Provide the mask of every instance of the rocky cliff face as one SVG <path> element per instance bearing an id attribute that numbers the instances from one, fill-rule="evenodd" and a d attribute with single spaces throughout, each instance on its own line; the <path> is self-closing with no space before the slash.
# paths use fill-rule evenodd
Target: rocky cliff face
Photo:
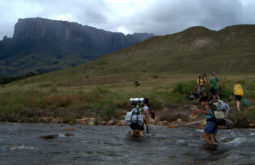
<path id="1" fill-rule="evenodd" d="M 15 26 L 13 38 L 0 41 L 0 76 L 17 75 L 24 74 L 27 72 L 46 72 L 65 68 L 83 63 L 87 61 L 95 59 L 122 48 L 125 48 L 153 36 L 153 34 L 141 33 L 130 35 L 125 35 L 121 33 L 115 33 L 97 29 L 93 27 L 81 25 L 77 23 L 72 23 L 64 21 L 57 21 L 40 18 L 27 18 L 25 19 L 19 19 Z"/>

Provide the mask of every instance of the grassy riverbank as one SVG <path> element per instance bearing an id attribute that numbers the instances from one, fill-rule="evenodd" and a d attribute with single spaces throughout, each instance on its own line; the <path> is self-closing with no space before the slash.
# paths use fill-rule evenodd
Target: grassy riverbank
<path id="1" fill-rule="evenodd" d="M 48 74 L 32 77 L 2 86 L 0 92 L 0 107 L 1 105 L 0 118 L 1 121 L 36 122 L 48 121 L 49 122 L 66 122 L 73 121 L 82 117 L 94 117 L 98 120 L 117 120 L 123 117 L 124 112 L 129 109 L 129 97 L 146 97 L 150 99 L 151 103 L 151 108 L 155 111 L 160 113 L 164 108 L 169 107 L 175 104 L 197 105 L 197 101 L 188 101 L 184 99 L 194 89 L 197 75 L 183 74 L 170 74 L 137 73 L 124 76 L 117 75 L 97 76 L 86 77 L 87 81 L 79 79 L 64 79 L 56 81 L 47 78 Z M 255 75 L 234 75 L 228 76 L 224 75 L 220 75 L 221 82 L 220 87 L 220 92 L 223 99 L 227 101 L 232 91 L 233 85 L 236 81 L 242 83 L 245 90 L 245 94 L 249 102 L 249 107 L 243 107 L 244 112 L 242 113 L 243 119 L 247 120 L 252 124 L 255 120 L 255 107 L 254 103 L 255 97 Z M 235 106 L 233 105 L 231 110 L 235 111 Z"/>

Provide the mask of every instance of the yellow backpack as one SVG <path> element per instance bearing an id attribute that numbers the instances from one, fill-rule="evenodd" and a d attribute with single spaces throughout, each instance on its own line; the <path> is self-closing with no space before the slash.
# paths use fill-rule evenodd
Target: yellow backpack
<path id="1" fill-rule="evenodd" d="M 243 96 L 244 92 L 242 88 L 241 84 L 235 84 L 234 87 L 234 95 L 236 95 Z"/>

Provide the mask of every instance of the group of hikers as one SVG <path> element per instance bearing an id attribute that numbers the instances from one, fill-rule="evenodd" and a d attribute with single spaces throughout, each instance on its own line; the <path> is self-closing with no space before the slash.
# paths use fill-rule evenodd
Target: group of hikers
<path id="1" fill-rule="evenodd" d="M 236 104 L 238 113 L 239 112 L 241 112 L 240 105 L 241 107 L 241 100 L 244 96 L 244 92 L 240 83 L 234 85 L 233 93 L 231 95 L 229 99 L 229 101 L 231 101 L 233 96 L 235 96 Z M 214 71 L 212 74 L 212 78 L 210 79 L 210 83 L 211 89 L 210 89 L 213 100 L 214 99 L 220 100 L 219 89 L 219 82 L 220 82 L 218 78 L 216 73 Z M 207 88 L 207 83 L 206 74 L 203 74 L 199 76 L 197 80 L 197 94 L 201 99 L 203 96 L 207 96 L 206 90 Z M 246 102 L 246 99 L 245 100 Z"/>
<path id="2" fill-rule="evenodd" d="M 203 138 L 207 144 L 214 144 L 217 142 L 215 137 L 218 129 L 218 125 L 224 125 L 226 122 L 225 118 L 227 117 L 229 110 L 229 105 L 220 100 L 219 89 L 219 80 L 216 73 L 214 71 L 210 80 L 211 92 L 211 99 L 207 95 L 207 80 L 205 74 L 200 75 L 197 80 L 197 94 L 199 98 L 199 102 L 202 108 L 197 110 L 193 112 L 197 114 L 201 113 L 206 115 L 206 120 L 204 124 L 204 131 L 202 135 Z M 150 113 L 153 119 L 156 115 L 152 112 L 151 112 L 148 106 L 149 102 L 148 98 L 130 98 L 132 105 L 131 111 L 127 113 L 126 118 L 126 123 L 130 126 L 131 130 L 131 136 L 138 136 L 142 137 L 144 134 L 144 125 L 146 125 L 147 131 L 148 133 L 151 128 Z M 238 112 L 240 112 L 240 103 L 241 99 L 244 95 L 243 89 L 240 84 L 236 84 L 233 91 L 232 95 L 234 95 L 236 99 L 236 103 Z M 230 100 L 233 97 L 231 96 Z"/>
<path id="3" fill-rule="evenodd" d="M 197 80 L 197 91 L 198 91 L 197 93 L 200 97 L 205 96 L 207 96 L 206 90 L 207 88 L 207 81 L 206 76 L 207 75 L 203 74 L 202 75 L 201 74 Z M 219 80 L 216 73 L 214 71 L 212 74 L 212 78 L 210 80 L 211 87 L 211 91 L 213 98 L 214 99 L 218 99 L 218 100 L 220 99 L 219 92 L 218 83 L 219 85 Z"/>

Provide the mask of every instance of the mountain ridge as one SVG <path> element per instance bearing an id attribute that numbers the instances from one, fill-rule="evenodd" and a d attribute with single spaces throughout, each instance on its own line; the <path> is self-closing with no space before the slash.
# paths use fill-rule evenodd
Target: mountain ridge
<path id="1" fill-rule="evenodd" d="M 0 43 L 0 76 L 6 76 L 10 75 L 14 76 L 25 74 L 30 72 L 41 73 L 68 68 L 68 67 L 75 66 L 100 57 L 113 52 L 119 49 L 125 48 L 142 41 L 154 35 L 153 34 L 141 33 L 136 33 L 132 35 L 125 35 L 122 33 L 116 32 L 116 33 L 94 28 L 86 25 L 81 25 L 77 23 L 70 23 L 66 21 L 59 21 L 40 18 L 27 18 L 25 19 L 19 19 L 15 26 L 13 38 L 9 38 L 5 37 Z"/>

